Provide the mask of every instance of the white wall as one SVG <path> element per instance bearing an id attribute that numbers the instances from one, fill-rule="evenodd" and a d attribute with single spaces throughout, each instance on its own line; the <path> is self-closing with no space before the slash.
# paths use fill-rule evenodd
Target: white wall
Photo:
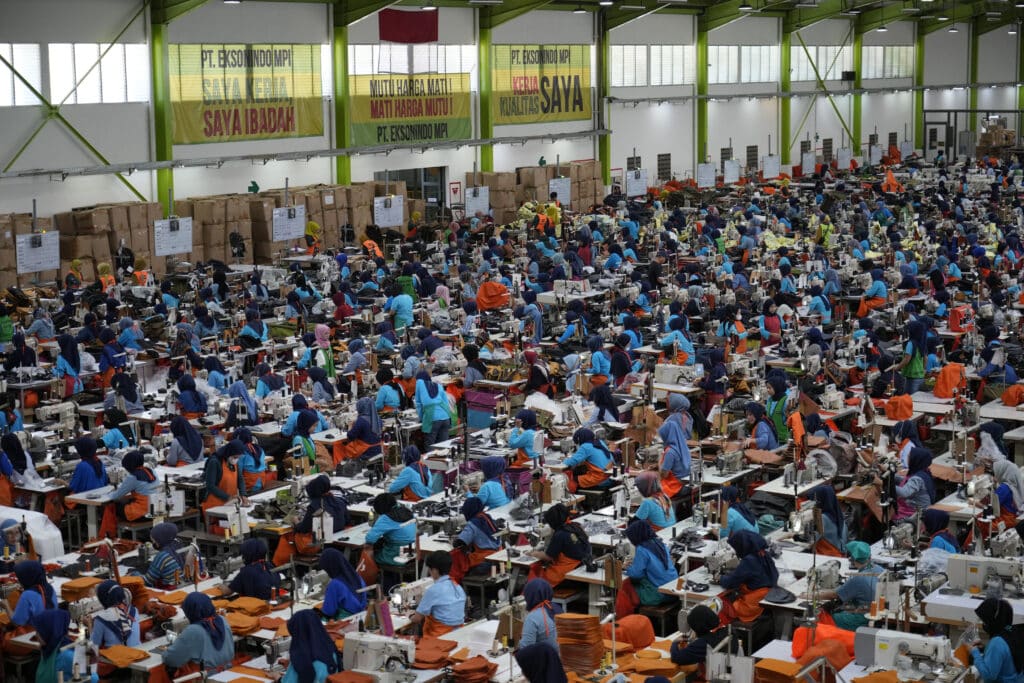
<path id="1" fill-rule="evenodd" d="M 696 20 L 694 16 L 689 15 L 654 13 L 636 19 L 613 29 L 609 32 L 611 44 L 631 45 L 638 44 L 661 45 L 689 45 L 695 43 Z"/>
<path id="2" fill-rule="evenodd" d="M 692 102 L 655 104 L 615 104 L 610 107 L 611 128 L 617 132 L 612 135 L 612 168 L 625 167 L 626 157 L 632 155 L 634 147 L 646 168 L 650 170 L 650 178 L 655 178 L 657 169 L 657 154 L 671 153 L 671 170 L 678 179 L 692 175 L 694 155 L 694 106 Z"/>
<path id="3" fill-rule="evenodd" d="M 707 153 L 716 164 L 720 161 L 720 148 L 727 147 L 731 138 L 734 157 L 744 161 L 747 145 L 758 145 L 760 157 L 766 155 L 770 135 L 773 154 L 779 150 L 778 119 L 778 107 L 776 98 L 755 99 L 738 98 L 728 101 L 708 101 L 709 132 Z"/>
<path id="4" fill-rule="evenodd" d="M 914 44 L 915 38 L 915 26 L 913 22 L 907 21 L 895 21 L 886 25 L 887 30 L 883 32 L 875 30 L 863 35 L 863 45 L 910 45 Z"/>
<path id="5" fill-rule="evenodd" d="M 1007 28 L 1003 27 L 984 34 L 979 42 L 978 59 L 979 63 L 978 74 L 979 82 L 989 83 L 1012 82 L 1017 80 L 1018 43 L 1019 35 L 1011 35 L 1007 33 Z"/>
<path id="6" fill-rule="evenodd" d="M 959 32 L 951 33 L 945 28 L 925 36 L 925 60 L 924 85 L 963 85 L 969 81 L 970 24 L 956 24 Z"/>
<path id="7" fill-rule="evenodd" d="M 746 16 L 714 30 L 709 33 L 708 38 L 709 45 L 778 45 L 780 41 L 781 20 L 771 17 Z"/>
<path id="8" fill-rule="evenodd" d="M 252 43 L 329 43 L 332 32 L 328 9 L 328 5 L 319 3 L 289 2 L 245 2 L 235 5 L 229 5 L 211 0 L 200 7 L 186 14 L 169 24 L 168 35 L 170 43 L 213 43 L 231 41 L 246 41 Z"/>
<path id="9" fill-rule="evenodd" d="M 476 40 L 475 35 L 475 10 L 468 8 L 456 8 L 442 7 L 437 10 L 438 14 L 438 44 L 474 44 Z M 379 29 L 378 14 L 374 13 L 348 26 L 348 39 L 350 44 L 374 44 L 379 42 Z M 410 7 L 397 7 L 393 9 L 416 12 L 421 11 Z"/>
<path id="10" fill-rule="evenodd" d="M 492 44 L 592 44 L 594 36 L 594 19 L 592 13 L 578 14 L 562 11 L 538 11 L 525 14 L 503 24 L 492 30 Z"/>
<path id="11" fill-rule="evenodd" d="M 863 138 L 862 143 L 866 143 L 870 134 L 877 132 L 879 136 L 880 144 L 885 145 L 888 133 L 896 131 L 899 135 L 899 139 L 903 139 L 904 126 L 906 126 L 908 137 L 913 139 L 913 92 L 906 91 L 894 93 L 874 93 L 862 95 L 862 130 Z"/>
<path id="12" fill-rule="evenodd" d="M 851 32 L 852 22 L 847 19 L 830 19 L 818 22 L 797 32 L 807 45 L 837 45 L 852 44 L 853 36 Z M 800 45 L 795 35 L 792 42 L 794 46 Z"/>
<path id="13" fill-rule="evenodd" d="M 39 43 L 110 42 L 132 18 L 141 6 L 141 1 L 115 0 L 1 0 L 0 5 L 0 42 Z M 145 12 L 141 18 L 133 23 L 120 42 L 142 43 L 147 39 L 146 18 Z"/>

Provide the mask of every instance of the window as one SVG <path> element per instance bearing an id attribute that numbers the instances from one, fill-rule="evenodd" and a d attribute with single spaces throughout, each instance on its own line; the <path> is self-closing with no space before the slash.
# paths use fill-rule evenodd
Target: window
<path id="1" fill-rule="evenodd" d="M 32 87 L 41 92 L 42 86 L 41 47 L 37 44 L 0 44 L 0 53 Z M 26 85 L 4 64 L 0 62 L 0 107 L 23 106 L 36 106 L 42 104 Z"/>
<path id="2" fill-rule="evenodd" d="M 611 45 L 610 50 L 610 87 L 629 87 L 646 86 L 648 82 L 647 45 Z"/>
<path id="3" fill-rule="evenodd" d="M 631 171 L 638 170 L 642 168 L 642 160 L 640 156 L 630 156 L 626 158 L 627 166 L 626 171 Z"/>
<path id="4" fill-rule="evenodd" d="M 666 181 L 672 179 L 671 162 L 671 153 L 659 153 L 657 156 L 657 179 Z"/>
<path id="5" fill-rule="evenodd" d="M 853 59 L 852 48 L 848 46 L 817 46 L 808 46 L 808 50 L 814 61 L 813 66 L 802 46 L 792 46 L 791 51 L 791 81 L 815 81 L 814 65 L 816 67 L 824 80 L 839 80 L 843 71 L 848 71 L 852 70 Z"/>
<path id="6" fill-rule="evenodd" d="M 150 69 L 148 47 L 143 44 L 90 44 L 52 44 L 48 46 L 51 100 L 54 104 L 67 103 L 71 104 L 148 102 L 150 98 Z"/>
<path id="7" fill-rule="evenodd" d="M 778 56 L 779 51 L 777 46 L 764 45 L 746 46 L 740 47 L 740 83 L 774 82 L 778 80 L 779 61 Z"/>
<path id="8" fill-rule="evenodd" d="M 687 82 L 685 69 L 684 46 L 680 45 L 651 45 L 650 50 L 650 85 L 655 86 L 681 85 Z"/>
<path id="9" fill-rule="evenodd" d="M 708 47 L 708 84 L 724 84 L 737 82 L 739 71 L 739 46 L 713 45 Z"/>
<path id="10" fill-rule="evenodd" d="M 914 46 L 864 46 L 862 56 L 862 79 L 873 79 L 912 78 L 914 66 Z"/>
<path id="11" fill-rule="evenodd" d="M 428 44 L 406 45 L 384 43 L 371 45 L 349 45 L 349 75 L 356 75 L 434 73 L 472 73 L 477 67 L 477 53 L 475 45 L 446 45 Z"/>

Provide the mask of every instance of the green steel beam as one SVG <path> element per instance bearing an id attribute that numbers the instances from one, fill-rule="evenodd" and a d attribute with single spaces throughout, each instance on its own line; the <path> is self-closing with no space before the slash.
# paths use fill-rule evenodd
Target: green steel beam
<path id="1" fill-rule="evenodd" d="M 550 4 L 553 0 L 525 0 L 521 2 L 512 3 L 507 6 L 485 6 L 480 9 L 479 16 L 479 22 L 481 30 L 494 28 L 513 19 L 533 11 L 541 9 Z"/>
<path id="2" fill-rule="evenodd" d="M 171 106 L 169 67 L 167 37 L 168 29 L 166 25 L 154 23 L 151 26 L 151 67 L 152 101 L 154 120 L 154 141 L 155 161 L 173 161 L 173 117 Z M 157 193 L 156 200 L 161 203 L 167 200 L 169 194 L 173 196 L 173 169 L 157 169 Z M 168 207 L 169 212 L 173 207 Z"/>
<path id="3" fill-rule="evenodd" d="M 483 19 L 484 11 L 481 9 L 478 36 L 479 118 L 479 137 L 483 139 L 490 139 L 494 137 L 494 128 L 491 108 L 493 80 L 492 75 L 493 58 L 492 43 L 492 29 L 488 26 L 484 26 Z M 492 172 L 494 168 L 493 145 L 487 144 L 480 147 L 480 166 L 482 172 Z"/>
<path id="4" fill-rule="evenodd" d="M 917 29 L 920 34 L 926 35 L 948 27 L 955 23 L 969 21 L 979 14 L 983 14 L 985 10 L 985 2 L 967 2 L 965 3 L 956 3 L 950 8 L 943 9 L 942 16 L 946 17 L 946 21 L 940 21 L 936 18 L 924 18 L 919 23 Z"/>
<path id="5" fill-rule="evenodd" d="M 977 109 L 978 105 L 978 77 L 979 43 L 980 36 L 979 25 L 985 23 L 984 19 L 975 17 L 971 24 L 970 30 L 969 57 L 969 101 L 968 108 L 972 110 Z M 972 113 L 969 118 L 968 123 L 968 129 L 972 131 L 977 131 L 977 119 L 976 115 Z"/>
<path id="6" fill-rule="evenodd" d="M 613 14 L 605 10 L 603 13 L 606 17 L 605 22 L 608 29 L 614 29 L 655 13 L 659 15 L 671 14 L 680 15 L 701 15 L 702 9 L 695 7 L 681 7 L 661 5 L 645 12 L 633 12 L 617 11 Z M 551 9 L 555 9 L 557 6 L 552 5 Z"/>
<path id="7" fill-rule="evenodd" d="M 814 8 L 795 8 L 787 12 L 783 24 L 783 32 L 793 32 L 830 18 L 837 16 L 847 8 L 848 3 L 844 0 L 823 0 Z"/>
<path id="8" fill-rule="evenodd" d="M 1016 23 L 1020 21 L 1021 17 L 1015 14 L 1005 14 L 997 21 L 981 21 L 979 27 L 978 34 L 980 36 L 1008 25 Z"/>
<path id="9" fill-rule="evenodd" d="M 895 5 L 887 5 L 862 12 L 858 17 L 856 23 L 856 31 L 859 33 L 866 33 L 877 29 L 884 25 L 898 21 L 904 21 L 913 20 L 913 17 L 907 15 L 902 12 L 902 3 Z"/>
<path id="10" fill-rule="evenodd" d="M 791 97 L 780 97 L 779 102 L 780 148 L 782 164 L 790 164 L 791 131 Z M 780 87 L 782 92 L 791 92 L 791 61 L 792 31 L 783 28 L 780 50 Z"/>
<path id="11" fill-rule="evenodd" d="M 349 118 L 349 101 L 350 97 L 348 67 L 348 26 L 334 26 L 332 50 L 334 93 L 333 103 L 335 122 L 335 148 L 347 149 L 351 147 L 351 128 Z M 351 158 L 347 155 L 338 155 L 336 159 L 336 180 L 338 184 L 346 185 L 351 183 Z"/>
<path id="12" fill-rule="evenodd" d="M 154 0 L 151 12 L 151 23 L 165 25 L 189 12 L 202 6 L 208 1 L 206 0 Z"/>
<path id="13" fill-rule="evenodd" d="M 820 90 L 824 92 L 838 119 L 846 133 L 852 139 L 853 133 L 847 124 L 823 79 L 813 57 L 812 57 L 806 44 L 802 37 L 797 33 L 797 38 L 814 72 L 817 86 Z M 838 58 L 838 53 L 831 63 L 834 64 Z"/>
<path id="14" fill-rule="evenodd" d="M 1018 75 L 1018 109 L 1024 109 L 1024 37 L 1018 32 L 1017 38 L 1018 46 L 1018 52 L 1017 59 L 1018 67 L 1017 71 Z M 1024 122 L 1021 117 L 1017 116 L 1018 140 L 1024 132 Z"/>
<path id="15" fill-rule="evenodd" d="M 786 13 L 780 10 L 766 10 L 765 8 L 779 3 L 766 0 L 749 0 L 753 10 L 743 11 L 739 9 L 743 0 L 726 0 L 707 7 L 699 18 L 698 31 L 710 31 L 723 26 L 745 16 L 769 17 L 784 18 Z"/>
<path id="16" fill-rule="evenodd" d="M 334 6 L 334 27 L 347 26 L 390 6 L 396 4 L 394 0 L 339 0 Z"/>
<path id="17" fill-rule="evenodd" d="M 862 132 L 862 96 L 859 91 L 862 87 L 863 45 L 863 33 L 859 30 L 855 30 L 853 41 L 853 59 L 854 81 L 852 99 L 852 133 L 850 145 L 854 155 L 859 155 L 861 151 L 860 143 Z"/>
<path id="18" fill-rule="evenodd" d="M 698 163 L 702 163 L 706 160 L 708 137 L 708 104 L 706 96 L 708 95 L 708 32 L 702 29 L 698 29 L 696 40 L 696 93 L 699 97 L 696 102 L 696 134 L 695 147 Z"/>
<path id="19" fill-rule="evenodd" d="M 602 11 L 597 15 L 598 25 L 598 43 L 596 47 L 597 63 L 597 96 L 596 100 L 598 129 L 610 129 L 607 119 L 609 108 L 606 99 L 610 93 L 610 70 L 609 66 L 610 56 L 610 29 L 607 23 L 607 13 Z M 605 185 L 611 185 L 611 166 L 612 158 L 610 134 L 603 134 L 598 137 L 598 155 L 601 167 L 602 178 Z"/>
<path id="20" fill-rule="evenodd" d="M 915 40 L 914 54 L 915 58 L 914 75 L 914 85 L 919 87 L 913 91 L 913 99 L 914 147 L 924 149 L 925 143 L 924 120 L 924 92 L 923 88 L 925 80 L 925 35 L 920 30 L 920 25 L 918 25 Z"/>
<path id="21" fill-rule="evenodd" d="M 138 10 L 115 37 L 108 43 L 106 48 L 101 52 L 98 58 L 77 80 L 74 86 L 64 98 L 57 106 L 63 106 L 72 95 L 76 92 L 78 88 L 95 69 L 99 68 L 102 60 L 139 17 L 143 15 L 150 3 L 150 0 L 144 0 Z"/>

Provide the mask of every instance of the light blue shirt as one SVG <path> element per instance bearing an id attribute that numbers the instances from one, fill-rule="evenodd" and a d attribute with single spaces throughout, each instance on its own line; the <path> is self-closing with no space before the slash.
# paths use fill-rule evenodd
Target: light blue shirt
<path id="1" fill-rule="evenodd" d="M 625 572 L 631 579 L 640 580 L 645 579 L 655 587 L 661 586 L 678 578 L 678 572 L 666 550 L 666 554 L 669 558 L 667 564 L 645 547 L 636 547 L 636 551 L 633 561 Z"/>
<path id="2" fill-rule="evenodd" d="M 670 505 L 667 513 L 656 501 L 651 498 L 644 498 L 642 501 L 635 514 L 637 519 L 648 521 L 651 524 L 660 528 L 666 528 L 674 525 L 676 521 L 674 508 Z"/>
<path id="3" fill-rule="evenodd" d="M 461 626 L 465 620 L 465 606 L 466 594 L 462 587 L 451 581 L 450 576 L 443 576 L 427 589 L 416 610 L 418 614 L 425 616 L 431 616 L 442 624 L 450 626 Z"/>
<path id="4" fill-rule="evenodd" d="M 508 443 L 510 447 L 522 449 L 530 459 L 535 460 L 541 456 L 534 450 L 535 430 L 526 430 L 516 427 L 510 431 Z"/>
<path id="5" fill-rule="evenodd" d="M 99 648 L 105 648 L 117 645 L 123 645 L 136 648 L 141 643 L 138 613 L 134 607 L 129 607 L 132 618 L 132 624 L 126 641 L 122 642 L 120 633 L 113 630 L 102 620 L 103 614 L 97 614 L 98 618 L 93 620 L 92 642 Z"/>
<path id="6" fill-rule="evenodd" d="M 520 648 L 539 643 L 546 643 L 558 651 L 556 622 L 547 612 L 545 607 L 539 606 L 528 613 L 524 620 L 519 644 Z"/>
<path id="7" fill-rule="evenodd" d="M 467 493 L 467 497 L 475 497 L 480 498 L 486 508 L 491 509 L 507 505 L 510 501 L 506 493 L 502 484 L 498 481 L 490 480 L 483 483 L 476 494 L 471 493 Z"/>
<path id="8" fill-rule="evenodd" d="M 727 524 L 720 529 L 720 538 L 726 538 L 734 532 L 744 530 L 751 531 L 756 534 L 760 533 L 757 527 L 749 522 L 739 511 L 730 507 L 727 514 Z"/>
<path id="9" fill-rule="evenodd" d="M 402 492 L 405 488 L 409 487 L 415 495 L 422 499 L 428 498 L 431 494 L 431 490 L 423 482 L 420 472 L 417 468 L 406 466 L 390 486 L 388 492 L 395 494 Z"/>
<path id="10" fill-rule="evenodd" d="M 383 385 L 378 391 L 376 398 L 375 405 L 377 410 L 381 411 L 387 408 L 399 409 L 401 405 L 400 397 L 396 389 L 390 385 Z"/>

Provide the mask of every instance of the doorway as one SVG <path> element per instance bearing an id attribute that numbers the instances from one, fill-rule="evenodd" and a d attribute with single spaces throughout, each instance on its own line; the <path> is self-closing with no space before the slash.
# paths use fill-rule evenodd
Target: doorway
<path id="1" fill-rule="evenodd" d="M 444 209 L 444 199 L 447 186 L 448 167 L 426 167 L 428 168 L 406 169 L 382 171 L 374 173 L 374 181 L 384 183 L 386 175 L 388 182 L 405 181 L 409 199 L 423 200 L 425 204 L 425 214 L 422 219 L 428 222 L 436 222 Z"/>

